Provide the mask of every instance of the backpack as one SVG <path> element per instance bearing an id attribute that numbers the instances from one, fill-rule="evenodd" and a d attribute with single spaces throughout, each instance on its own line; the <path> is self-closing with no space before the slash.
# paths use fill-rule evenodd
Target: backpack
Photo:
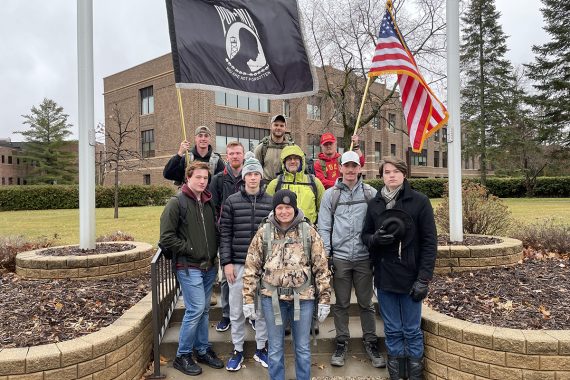
<path id="1" fill-rule="evenodd" d="M 326 165 L 326 161 L 319 158 L 318 159 L 318 160 L 320 164 L 322 172 L 325 178 L 327 178 Z M 340 160 L 341 156 L 340 155 L 337 159 L 338 166 L 340 167 L 341 165 Z M 313 171 L 314 173 L 314 168 Z"/>
<path id="2" fill-rule="evenodd" d="M 261 286 L 271 292 L 272 304 L 273 311 L 275 315 L 275 325 L 282 325 L 282 321 L 279 304 L 279 295 L 293 295 L 294 303 L 294 321 L 300 320 L 300 302 L 299 293 L 313 284 L 311 245 L 312 243 L 309 228 L 312 228 L 309 220 L 305 218 L 296 227 L 300 232 L 304 253 L 310 266 L 309 274 L 307 280 L 300 286 L 293 288 L 276 287 L 268 283 L 261 277 L 260 282 Z M 266 261 L 268 255 L 271 251 L 273 243 L 282 241 L 274 238 L 273 227 L 265 217 L 260 226 L 264 226 L 263 248 L 262 269 L 265 265 Z M 257 308 L 261 309 L 260 303 Z M 315 288 L 315 297 L 316 295 L 316 286 Z"/>
<path id="3" fill-rule="evenodd" d="M 271 137 L 272 136 L 266 136 L 259 142 L 262 146 L 261 151 L 261 158 L 260 163 L 264 168 L 265 166 L 265 162 L 264 162 L 267 152 L 267 151 L 270 147 L 283 148 L 279 145 L 277 145 L 272 142 Z M 288 145 L 293 145 L 295 144 L 293 140 L 290 135 L 291 134 L 286 133 L 285 135 L 284 142 Z"/>
<path id="4" fill-rule="evenodd" d="M 362 185 L 364 194 L 364 199 L 360 200 L 344 202 L 339 202 L 341 193 L 341 189 L 336 186 L 332 187 L 331 206 L 331 216 L 330 239 L 330 246 L 331 248 L 329 254 L 332 258 L 333 252 L 333 247 L 332 240 L 333 236 L 334 220 L 334 216 L 338 205 L 350 205 L 362 203 L 367 203 L 373 198 L 372 191 L 372 187 L 362 181 Z"/>
<path id="5" fill-rule="evenodd" d="M 307 174 L 309 178 L 309 183 L 299 182 L 292 182 L 284 181 L 284 174 L 280 174 L 277 178 L 277 182 L 275 190 L 275 192 L 280 191 L 283 185 L 284 184 L 291 184 L 306 185 L 311 186 L 311 188 L 314 194 L 316 211 L 318 215 L 319 208 L 318 203 L 318 191 L 317 186 L 315 180 L 315 176 L 316 175 L 307 173 Z"/>
<path id="6" fill-rule="evenodd" d="M 186 218 L 188 206 L 188 200 L 186 196 L 181 192 L 179 192 L 171 198 L 178 198 L 179 212 L 179 219 L 177 227 L 177 233 L 181 226 L 186 224 L 187 219 Z M 158 245 L 166 259 L 171 260 L 176 260 L 176 258 L 172 251 L 168 250 L 162 245 L 159 240 Z"/>
<path id="7" fill-rule="evenodd" d="M 208 164 L 211 177 L 212 176 L 214 175 L 219 161 L 221 158 L 220 154 L 215 152 L 212 152 L 212 153 L 208 162 Z M 189 162 L 193 162 L 195 158 L 192 152 L 189 152 Z"/>

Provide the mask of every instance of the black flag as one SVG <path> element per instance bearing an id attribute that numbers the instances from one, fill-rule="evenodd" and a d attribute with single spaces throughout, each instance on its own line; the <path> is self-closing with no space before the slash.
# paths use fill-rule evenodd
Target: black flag
<path id="1" fill-rule="evenodd" d="M 296 0 L 166 0 L 172 50 L 173 63 L 177 87 L 213 90 L 225 89 L 235 92 L 242 92 L 258 94 L 270 98 L 288 98 L 313 95 L 318 87 L 314 70 L 310 63 L 302 34 L 300 17 Z"/>

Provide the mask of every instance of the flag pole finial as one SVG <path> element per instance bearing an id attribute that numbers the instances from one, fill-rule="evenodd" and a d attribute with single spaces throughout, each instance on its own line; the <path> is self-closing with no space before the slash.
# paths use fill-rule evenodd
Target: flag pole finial
<path id="1" fill-rule="evenodd" d="M 388 9 L 391 13 L 392 9 L 392 0 L 387 0 L 386 3 L 386 9 Z"/>

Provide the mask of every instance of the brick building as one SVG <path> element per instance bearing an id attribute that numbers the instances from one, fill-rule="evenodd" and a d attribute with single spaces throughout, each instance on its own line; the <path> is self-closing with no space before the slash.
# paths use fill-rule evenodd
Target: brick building
<path id="1" fill-rule="evenodd" d="M 177 150 L 182 137 L 171 55 L 168 54 L 104 78 L 105 123 L 107 128 L 117 128 L 117 121 L 112 117 L 115 104 L 120 109 L 124 119 L 123 123 L 132 115 L 133 131 L 128 137 L 125 147 L 138 152 L 144 160 L 136 160 L 137 167 L 132 170 L 120 172 L 120 181 L 124 184 L 161 184 L 168 183 L 162 176 L 163 166 Z M 316 157 L 319 151 L 319 138 L 324 131 L 332 132 L 340 139 L 343 135 L 343 131 L 332 106 L 318 96 L 287 100 L 271 100 L 263 98 L 232 95 L 221 91 L 181 90 L 188 141 L 193 141 L 193 130 L 200 125 L 207 125 L 215 134 L 212 139 L 214 150 L 223 154 L 227 141 L 239 139 L 247 149 L 252 150 L 263 137 L 269 133 L 269 122 L 272 115 L 282 113 L 288 118 L 288 126 L 295 141 L 310 156 Z M 380 157 L 391 155 L 406 159 L 410 164 L 412 177 L 447 177 L 447 154 L 446 133 L 444 129 L 425 142 L 422 154 L 411 154 L 407 135 L 400 131 L 406 130 L 400 103 L 394 102 L 380 109 L 379 116 L 373 119 L 363 128 L 361 136 L 361 148 L 366 156 L 366 164 L 362 173 L 368 178 L 377 178 Z M 465 161 L 464 176 L 478 175 L 478 171 L 473 169 L 473 162 Z M 379 83 L 373 83 L 372 88 L 378 93 L 386 91 L 385 86 Z M 109 172 L 105 179 L 105 184 L 111 184 L 113 179 Z M 319 83 L 322 89 L 323 80 L 321 76 Z"/>

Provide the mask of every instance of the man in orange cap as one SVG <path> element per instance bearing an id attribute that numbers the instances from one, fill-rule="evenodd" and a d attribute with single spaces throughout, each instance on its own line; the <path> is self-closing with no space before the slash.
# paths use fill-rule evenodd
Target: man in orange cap
<path id="1" fill-rule="evenodd" d="M 316 176 L 323 184 L 326 189 L 333 187 L 340 175 L 340 165 L 339 163 L 341 154 L 337 152 L 337 138 L 331 133 L 327 132 L 322 135 L 320 140 L 321 152 L 318 156 L 318 160 L 314 160 L 314 172 Z M 363 167 L 365 162 L 365 158 L 360 149 L 358 135 L 352 135 L 353 149 L 359 156 L 361 168 Z"/>

